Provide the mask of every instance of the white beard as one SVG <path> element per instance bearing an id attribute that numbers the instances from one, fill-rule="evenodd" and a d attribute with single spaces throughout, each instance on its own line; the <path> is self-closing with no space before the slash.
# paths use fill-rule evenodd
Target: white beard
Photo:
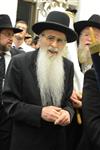
<path id="1" fill-rule="evenodd" d="M 40 89 L 40 93 L 42 101 L 43 106 L 48 105 L 52 105 L 59 106 L 61 105 L 61 101 L 64 90 L 64 73 L 63 60 L 61 56 L 62 55 L 55 56 L 50 57 L 47 53 L 47 51 L 41 50 L 40 50 L 37 60 L 37 76 L 38 84 Z"/>
<path id="2" fill-rule="evenodd" d="M 83 64 L 90 65 L 88 64 L 92 64 L 92 60 L 89 48 L 89 46 L 85 46 L 81 44 L 80 44 L 78 48 L 78 52 L 79 62 Z"/>

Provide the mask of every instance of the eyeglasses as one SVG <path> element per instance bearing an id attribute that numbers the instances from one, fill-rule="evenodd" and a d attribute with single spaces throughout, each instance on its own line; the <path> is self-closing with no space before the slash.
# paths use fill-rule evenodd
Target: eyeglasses
<path id="1" fill-rule="evenodd" d="M 48 36 L 44 34 L 41 35 L 43 36 L 51 43 L 55 41 L 56 39 L 57 44 L 61 46 L 64 45 L 65 45 L 66 41 L 65 39 L 56 38 L 55 36 L 49 35 Z"/>

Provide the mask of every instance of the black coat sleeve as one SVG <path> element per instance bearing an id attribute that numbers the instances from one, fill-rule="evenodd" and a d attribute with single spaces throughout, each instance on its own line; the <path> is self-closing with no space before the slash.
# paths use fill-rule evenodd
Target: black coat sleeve
<path id="1" fill-rule="evenodd" d="M 27 91 L 22 92 L 23 90 L 22 86 L 22 82 L 24 77 L 22 77 L 21 67 L 20 63 L 21 63 L 22 56 L 18 55 L 20 56 L 16 55 L 18 56 L 14 56 L 11 61 L 5 78 L 5 82 L 3 92 L 3 100 L 6 111 L 10 116 L 12 118 L 16 121 L 20 121 L 31 126 L 40 126 L 41 116 L 41 106 L 33 104 L 29 102 L 29 99 L 31 99 L 31 97 Z M 23 96 L 24 94 L 28 98 L 27 102 Z M 19 59 L 20 57 L 21 59 Z M 26 86 L 25 84 L 24 86 Z"/>

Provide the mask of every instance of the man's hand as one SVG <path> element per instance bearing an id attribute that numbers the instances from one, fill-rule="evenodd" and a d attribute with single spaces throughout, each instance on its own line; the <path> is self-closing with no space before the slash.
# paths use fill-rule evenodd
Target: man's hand
<path id="1" fill-rule="evenodd" d="M 70 123 L 70 116 L 69 112 L 61 108 L 54 106 L 47 106 L 43 107 L 41 115 L 42 119 L 49 122 L 52 122 L 56 125 L 60 125 L 64 126 Z"/>
<path id="2" fill-rule="evenodd" d="M 46 106 L 44 107 L 43 107 L 41 116 L 43 120 L 44 119 L 46 121 L 51 122 L 55 122 L 55 120 L 59 118 L 60 114 L 61 108 L 54 106 Z"/>
<path id="3" fill-rule="evenodd" d="M 73 91 L 73 92 L 70 98 L 71 98 L 71 99 L 73 106 L 73 107 L 78 108 L 82 107 L 82 102 L 81 98 L 82 100 L 82 95 L 77 92 L 74 90 Z"/>
<path id="4" fill-rule="evenodd" d="M 58 119 L 56 119 L 54 123 L 55 125 L 59 125 L 64 126 L 69 124 L 70 122 L 70 115 L 68 111 L 62 109 L 61 111 L 60 109 L 60 117 L 59 115 Z"/>

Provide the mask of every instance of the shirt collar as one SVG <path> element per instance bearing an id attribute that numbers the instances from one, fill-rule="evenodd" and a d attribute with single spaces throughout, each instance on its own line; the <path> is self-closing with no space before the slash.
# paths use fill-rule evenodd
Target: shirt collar
<path id="1" fill-rule="evenodd" d="M 5 54 L 6 55 L 11 56 L 11 55 L 10 51 L 6 51 Z"/>

